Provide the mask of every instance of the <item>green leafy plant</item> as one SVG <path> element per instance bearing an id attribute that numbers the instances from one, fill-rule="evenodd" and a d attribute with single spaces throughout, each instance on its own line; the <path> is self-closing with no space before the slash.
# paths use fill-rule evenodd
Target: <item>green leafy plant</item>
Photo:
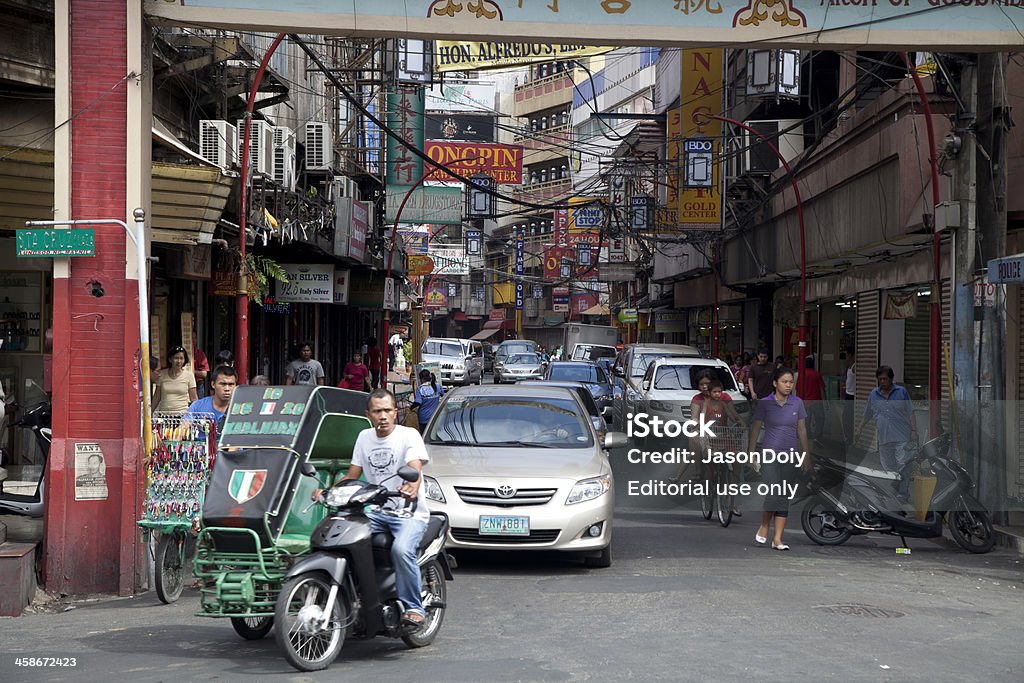
<path id="1" fill-rule="evenodd" d="M 287 274 L 281 265 L 274 260 L 258 254 L 250 253 L 245 256 L 249 282 L 248 294 L 250 301 L 262 306 L 264 299 L 270 294 L 270 285 L 273 280 L 284 282 L 288 281 Z"/>

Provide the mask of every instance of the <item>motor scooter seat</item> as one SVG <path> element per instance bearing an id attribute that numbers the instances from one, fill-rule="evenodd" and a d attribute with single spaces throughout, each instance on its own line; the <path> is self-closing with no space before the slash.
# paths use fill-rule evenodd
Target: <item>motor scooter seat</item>
<path id="1" fill-rule="evenodd" d="M 418 548 L 418 552 L 422 552 L 438 537 L 447 521 L 447 517 L 431 515 L 427 527 L 422 537 Z M 393 535 L 389 532 L 372 533 L 371 544 L 373 549 L 381 551 L 390 551 L 393 544 Z"/>
<path id="2" fill-rule="evenodd" d="M 862 465 L 857 465 L 844 461 L 831 461 L 836 465 L 851 472 L 859 474 L 863 476 L 879 479 L 893 480 L 894 481 L 899 479 L 898 474 L 881 470 L 869 468 Z"/>

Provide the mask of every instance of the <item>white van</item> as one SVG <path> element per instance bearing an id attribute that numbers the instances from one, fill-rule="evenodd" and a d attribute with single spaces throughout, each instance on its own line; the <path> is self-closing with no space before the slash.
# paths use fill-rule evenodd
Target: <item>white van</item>
<path id="1" fill-rule="evenodd" d="M 440 366 L 442 383 L 446 385 L 453 384 L 468 385 L 473 383 L 482 384 L 484 371 L 483 347 L 479 341 L 454 338 L 427 338 L 421 348 L 422 361 L 436 363 Z"/>

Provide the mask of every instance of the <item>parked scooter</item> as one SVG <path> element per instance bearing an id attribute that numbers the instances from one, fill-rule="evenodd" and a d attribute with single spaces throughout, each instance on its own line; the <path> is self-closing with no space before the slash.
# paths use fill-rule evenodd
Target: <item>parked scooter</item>
<path id="1" fill-rule="evenodd" d="M 907 538 L 933 538 L 942 536 L 942 527 L 944 518 L 956 543 L 971 553 L 986 553 L 992 549 L 995 539 L 990 515 L 971 492 L 976 487 L 969 473 L 957 462 L 948 457 L 951 440 L 948 433 L 922 444 L 916 461 L 929 462 L 935 472 L 936 486 L 925 518 L 921 520 L 901 509 L 894 497 L 895 475 L 855 466 L 847 463 L 817 456 L 814 461 L 814 476 L 806 490 L 807 501 L 801 516 L 802 527 L 809 538 L 820 545 L 840 545 L 854 535 L 878 533 L 900 536 L 905 547 Z M 887 478 L 891 486 L 879 483 Z"/>
<path id="2" fill-rule="evenodd" d="M 7 468 L 11 466 L 11 457 L 7 450 L 0 446 L 0 514 L 14 514 L 37 518 L 42 517 L 44 512 L 44 478 L 52 439 L 51 422 L 51 404 L 47 401 L 38 404 L 24 413 L 20 419 L 12 423 L 11 427 L 17 427 L 31 430 L 42 453 L 38 478 L 35 482 L 35 491 L 29 495 L 4 491 L 4 485 L 8 475 Z"/>
<path id="3" fill-rule="evenodd" d="M 452 580 L 450 561 L 444 547 L 448 524 L 447 515 L 432 513 L 419 550 L 418 564 L 421 569 L 423 600 L 426 617 L 421 625 L 414 627 L 403 625 L 401 617 L 406 607 L 398 600 L 395 575 L 390 556 L 392 538 L 390 534 L 372 534 L 370 522 L 364 511 L 365 506 L 380 506 L 400 493 L 358 480 L 327 490 L 317 501 L 334 510 L 313 531 L 310 542 L 313 553 L 292 566 L 277 600 L 274 619 L 276 639 L 289 663 L 301 671 L 315 671 L 328 667 L 341 651 L 346 635 L 367 639 L 379 635 L 402 639 L 409 647 L 423 647 L 432 643 L 442 624 L 446 607 L 446 580 Z M 398 470 L 398 476 L 407 481 L 417 481 L 420 472 L 406 465 Z M 303 467 L 304 475 L 315 476 L 314 468 L 307 462 Z"/>

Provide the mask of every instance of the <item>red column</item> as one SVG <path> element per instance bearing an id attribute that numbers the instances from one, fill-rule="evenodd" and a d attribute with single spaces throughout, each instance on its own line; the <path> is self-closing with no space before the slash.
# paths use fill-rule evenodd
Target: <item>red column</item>
<path id="1" fill-rule="evenodd" d="M 47 476 L 47 509 L 45 521 L 45 582 L 48 589 L 72 593 L 95 592 L 129 593 L 137 588 L 140 555 L 134 522 L 141 492 L 138 477 L 140 446 L 137 352 L 138 348 L 137 297 L 133 282 L 126 281 L 126 235 L 120 226 L 95 226 L 96 257 L 71 259 L 70 278 L 57 276 L 54 282 L 53 441 Z M 58 33 L 70 25 L 69 58 L 65 64 L 59 55 L 57 69 L 68 69 L 70 96 L 70 150 L 57 147 L 55 155 L 70 155 L 70 206 L 63 209 L 71 219 L 108 218 L 127 220 L 127 171 L 128 3 L 105 0 L 69 0 L 69 17 L 55 16 Z M 103 453 L 108 497 L 103 500 L 76 500 L 76 444 L 97 444 Z M 92 282 L 101 284 L 103 297 L 94 296 Z M 148 138 L 132 144 L 151 144 Z"/>

